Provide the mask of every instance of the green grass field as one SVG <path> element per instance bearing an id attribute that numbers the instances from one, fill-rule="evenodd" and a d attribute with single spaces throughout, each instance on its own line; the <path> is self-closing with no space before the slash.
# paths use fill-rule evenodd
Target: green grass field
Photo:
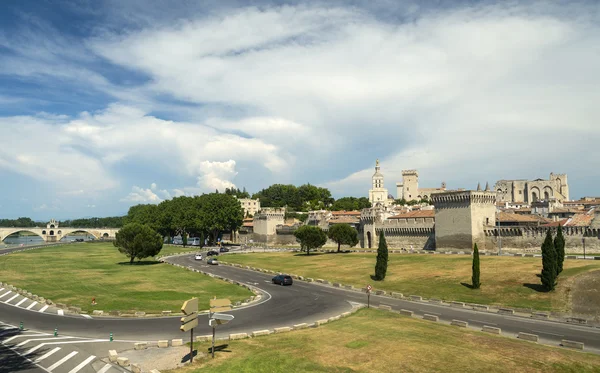
<path id="1" fill-rule="evenodd" d="M 219 341 L 217 345 L 227 343 L 227 352 L 217 352 L 214 360 L 209 357 L 195 360 L 194 365 L 171 371 L 171 373 L 213 372 L 228 373 L 326 372 L 330 373 L 363 372 L 534 372 L 600 372 L 600 356 L 540 345 L 533 343 L 415 319 L 384 311 L 362 309 L 354 315 L 316 328 L 243 340 L 223 342 Z M 201 352 L 208 352 L 211 343 L 202 343 L 195 346 Z"/>
<path id="2" fill-rule="evenodd" d="M 376 260 L 376 253 L 326 254 L 302 254 L 286 252 L 282 253 L 261 253 L 226 255 L 221 258 L 224 262 L 236 263 L 309 277 L 323 279 L 363 288 L 369 283 L 376 289 L 400 292 L 406 295 L 419 295 L 429 298 L 485 304 L 491 304 L 540 310 L 552 310 L 565 312 L 569 310 L 569 294 L 574 276 L 581 273 L 600 269 L 600 262 L 565 260 L 564 269 L 559 278 L 559 284 L 556 290 L 550 293 L 540 291 L 540 280 L 537 276 L 541 271 L 541 258 L 503 257 L 495 257 L 481 256 L 481 288 L 477 290 L 470 289 L 467 285 L 471 283 L 471 273 L 472 257 L 467 255 L 428 255 L 390 254 L 387 275 L 384 281 L 378 282 L 371 280 Z"/>
<path id="3" fill-rule="evenodd" d="M 110 243 L 93 243 L 49 247 L 7 255 L 0 257 L 0 281 L 6 282 L 57 302 L 80 307 L 84 310 L 90 312 L 94 309 L 104 310 L 136 311 L 144 311 L 148 313 L 159 313 L 164 310 L 179 312 L 183 302 L 192 297 L 198 297 L 200 309 L 209 309 L 209 299 L 215 296 L 219 298 L 229 298 L 233 302 L 246 299 L 253 294 L 244 288 L 153 260 L 149 258 L 133 265 L 129 265 L 129 260 Z M 90 305 L 92 297 L 96 298 L 97 306 Z"/>

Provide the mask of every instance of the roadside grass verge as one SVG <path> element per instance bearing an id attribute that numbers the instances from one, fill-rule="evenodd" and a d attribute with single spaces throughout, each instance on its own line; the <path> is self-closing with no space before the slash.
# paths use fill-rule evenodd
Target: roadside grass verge
<path id="1" fill-rule="evenodd" d="M 99 310 L 142 311 L 149 313 L 159 313 L 164 310 L 179 312 L 183 301 L 198 296 L 200 309 L 209 309 L 209 299 L 215 296 L 219 298 L 227 297 L 233 302 L 246 299 L 253 294 L 247 289 L 206 276 L 158 262 L 150 258 L 130 265 L 127 257 L 119 253 L 112 243 L 99 243 L 91 245 L 70 245 L 49 247 L 7 255 L 0 257 L 0 280 L 57 302 L 80 307 L 85 311 Z M 96 298 L 97 305 L 91 306 L 92 297 Z"/>
<path id="2" fill-rule="evenodd" d="M 291 332 L 235 341 L 217 341 L 216 346 L 227 344 L 226 351 L 217 351 L 214 361 L 210 356 L 196 360 L 194 365 L 170 371 L 170 373 L 187 373 L 218 372 L 222 373 L 327 372 L 482 372 L 600 372 L 600 356 L 532 343 L 460 328 L 415 319 L 388 312 L 364 308 L 352 316 L 312 329 Z M 199 352 L 208 353 L 210 346 L 209 341 L 195 345 Z"/>
<path id="3" fill-rule="evenodd" d="M 225 255 L 221 261 L 241 264 L 314 278 L 318 278 L 362 288 L 371 283 L 375 289 L 398 292 L 408 295 L 420 295 L 428 298 L 484 304 L 565 312 L 569 312 L 569 294 L 575 275 L 600 269 L 600 263 L 587 261 L 565 260 L 564 269 L 559 277 L 557 290 L 551 293 L 540 291 L 541 258 L 509 257 L 498 257 L 484 256 L 480 257 L 481 274 L 481 288 L 477 290 L 470 289 L 472 257 L 468 255 L 455 255 L 393 254 L 389 256 L 387 275 L 384 281 L 378 282 L 373 281 L 370 276 L 374 274 L 376 254 L 354 253 L 343 254 L 331 253 L 317 253 L 309 255 L 285 252 L 281 253 L 260 253 Z"/>

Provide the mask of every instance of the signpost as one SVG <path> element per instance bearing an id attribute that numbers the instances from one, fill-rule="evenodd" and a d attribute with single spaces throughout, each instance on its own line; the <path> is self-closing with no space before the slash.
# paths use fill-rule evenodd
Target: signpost
<path id="1" fill-rule="evenodd" d="M 213 359 L 214 358 L 215 344 L 216 326 L 226 324 L 234 318 L 234 315 L 220 314 L 216 312 L 227 311 L 232 310 L 232 305 L 230 299 L 210 299 L 209 322 L 209 326 L 213 327 L 212 342 L 212 347 L 211 351 Z"/>
<path id="2" fill-rule="evenodd" d="M 368 308 L 370 308 L 370 296 L 372 288 L 372 286 L 371 285 L 367 285 L 366 290 L 368 298 Z"/>
<path id="3" fill-rule="evenodd" d="M 190 342 L 190 363 L 194 362 L 193 361 L 193 328 L 198 326 L 198 298 L 193 298 L 184 302 L 180 311 L 186 316 L 181 318 L 181 323 L 180 330 L 183 332 L 187 331 L 191 331 Z"/>

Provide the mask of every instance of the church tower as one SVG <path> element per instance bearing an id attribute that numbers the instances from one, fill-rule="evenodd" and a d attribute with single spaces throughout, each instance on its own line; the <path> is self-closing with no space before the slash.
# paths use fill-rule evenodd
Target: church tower
<path id="1" fill-rule="evenodd" d="M 377 158 L 376 162 L 375 171 L 372 178 L 372 188 L 369 192 L 369 200 L 374 208 L 375 204 L 388 205 L 388 191 L 384 187 L 384 177 L 380 170 L 379 160 Z"/>

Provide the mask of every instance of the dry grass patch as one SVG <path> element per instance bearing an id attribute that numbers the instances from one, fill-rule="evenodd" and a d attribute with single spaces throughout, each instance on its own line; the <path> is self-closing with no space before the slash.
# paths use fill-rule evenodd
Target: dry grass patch
<path id="1" fill-rule="evenodd" d="M 229 352 L 218 352 L 215 361 L 200 359 L 197 366 L 175 371 L 172 373 L 216 371 L 227 372 L 443 372 L 600 372 L 600 356 L 539 345 L 532 343 L 405 317 L 392 313 L 370 309 L 363 309 L 353 316 L 313 329 L 266 336 L 253 339 L 227 342 Z M 205 352 L 211 344 L 205 343 L 197 345 L 200 351 Z"/>
<path id="2" fill-rule="evenodd" d="M 319 254 L 307 256 L 303 254 L 291 253 L 254 253 L 229 255 L 222 259 L 227 262 L 253 266 L 336 282 L 362 287 L 371 284 L 378 289 L 447 300 L 500 305 L 541 310 L 568 311 L 570 308 L 568 295 L 573 285 L 573 279 L 576 275 L 600 268 L 600 263 L 586 261 L 566 260 L 564 264 L 564 270 L 559 279 L 559 286 L 555 292 L 549 293 L 540 291 L 541 258 L 505 257 L 481 256 L 481 289 L 473 290 L 465 286 L 471 283 L 471 257 L 467 255 L 410 255 L 406 254 L 390 255 L 386 280 L 381 282 L 373 282 L 370 277 L 374 272 L 376 254 L 353 253 L 349 254 Z"/>

